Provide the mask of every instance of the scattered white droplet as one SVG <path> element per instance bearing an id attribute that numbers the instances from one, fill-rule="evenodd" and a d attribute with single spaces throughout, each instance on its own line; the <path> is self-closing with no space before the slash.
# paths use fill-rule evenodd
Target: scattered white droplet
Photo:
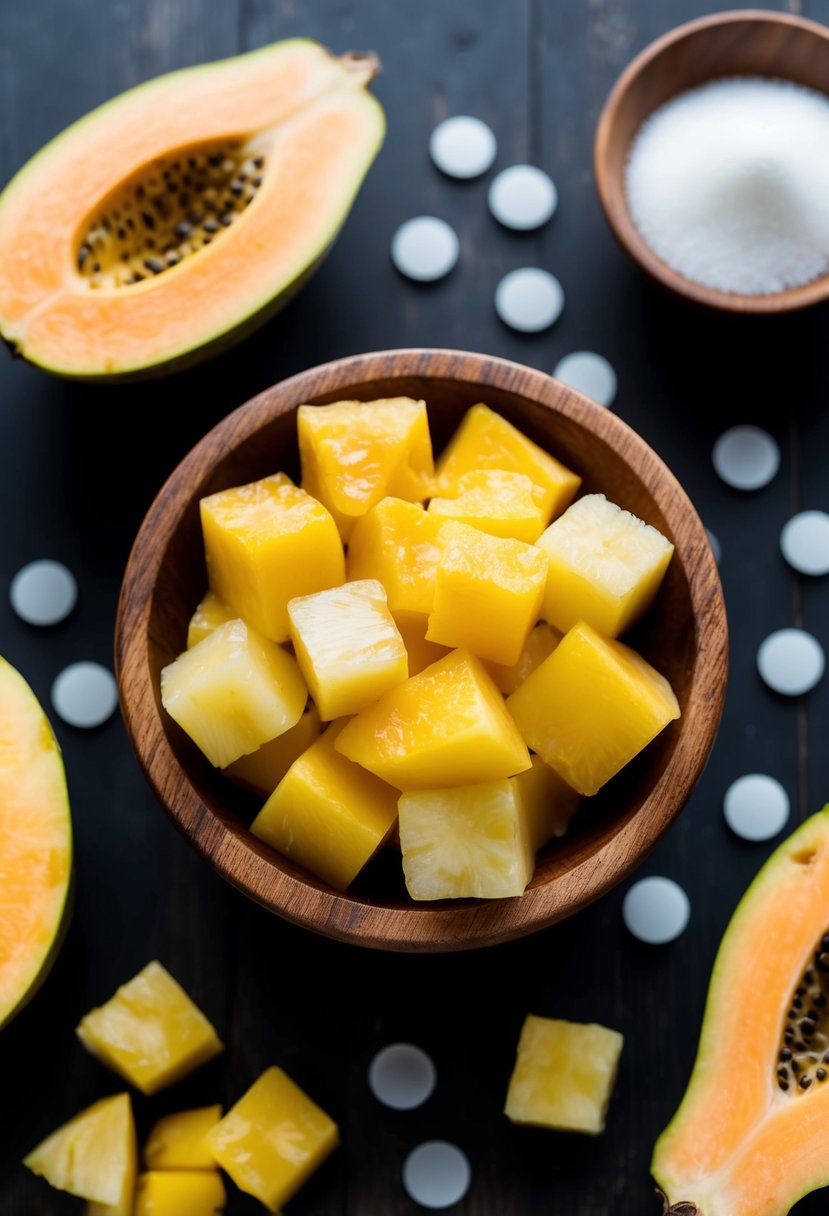
<path id="1" fill-rule="evenodd" d="M 488 192 L 488 205 L 495 218 L 506 227 L 516 230 L 529 230 L 538 228 L 547 222 L 555 212 L 558 200 L 557 191 L 553 181 L 543 170 L 531 165 L 521 164 L 504 169 L 493 179 Z"/>
<path id="2" fill-rule="evenodd" d="M 410 1197 L 421 1206 L 433 1209 L 443 1209 L 458 1203 L 468 1191 L 471 1180 L 471 1168 L 466 1155 L 453 1144 L 443 1141 L 428 1141 L 420 1145 L 409 1153 L 404 1162 L 402 1174 L 403 1184 Z"/>
<path id="3" fill-rule="evenodd" d="M 730 428 L 720 435 L 714 446 L 712 458 L 715 470 L 721 479 L 731 487 L 742 490 L 756 490 L 770 483 L 778 472 L 780 461 L 780 452 L 777 442 L 769 433 L 753 425 L 743 425 Z"/>
<path id="4" fill-rule="evenodd" d="M 757 655 L 758 670 L 765 683 L 776 692 L 786 695 L 800 695 L 809 691 L 819 682 L 825 670 L 825 658 L 823 649 L 817 639 L 804 630 L 796 628 L 784 628 L 769 635 L 760 645 Z"/>
<path id="5" fill-rule="evenodd" d="M 432 160 L 441 171 L 450 176 L 461 179 L 469 179 L 480 176 L 490 168 L 497 154 L 497 140 L 490 127 L 479 118 L 468 116 L 456 116 L 443 121 L 436 126 L 430 135 L 429 149 Z"/>
<path id="6" fill-rule="evenodd" d="M 617 377 L 611 364 L 601 355 L 587 351 L 577 351 L 563 357 L 553 370 L 553 376 L 569 386 L 583 393 L 601 406 L 609 407 L 615 398 L 617 390 Z"/>
<path id="7" fill-rule="evenodd" d="M 706 529 L 709 542 L 717 565 L 720 564 L 722 556 L 722 549 L 721 544 L 718 538 L 710 529 Z"/>
<path id="8" fill-rule="evenodd" d="M 118 703 L 118 694 L 115 680 L 109 669 L 99 663 L 83 661 L 72 664 L 59 673 L 52 686 L 51 697 L 53 706 L 62 719 L 72 726 L 90 728 L 101 725 L 111 717 Z"/>
<path id="9" fill-rule="evenodd" d="M 431 1096 L 436 1083 L 436 1070 L 431 1058 L 421 1049 L 409 1043 L 395 1043 L 382 1049 L 373 1057 L 368 1072 L 368 1082 L 373 1095 L 384 1105 L 397 1110 L 410 1110 L 420 1106 Z"/>
<path id="10" fill-rule="evenodd" d="M 401 273 L 414 280 L 424 282 L 434 281 L 447 275 L 454 267 L 458 260 L 460 247 L 457 235 L 452 227 L 442 219 L 430 216 L 414 217 L 400 226 L 394 235 L 391 246 L 391 256 L 395 266 Z"/>
<path id="11" fill-rule="evenodd" d="M 789 819 L 790 805 L 788 794 L 780 782 L 768 775 L 755 773 L 746 775 L 734 781 L 725 793 L 723 806 L 724 816 L 728 825 L 735 834 L 748 841 L 766 841 L 778 834 Z"/>
<path id="12" fill-rule="evenodd" d="M 796 570 L 801 573 L 815 576 L 829 574 L 829 514 L 816 510 L 808 510 L 793 516 L 783 528 L 780 540 L 781 550 L 786 561 Z"/>
<path id="13" fill-rule="evenodd" d="M 551 326 L 561 314 L 564 304 L 564 294 L 560 282 L 550 273 L 538 268 L 527 267 L 514 270 L 503 277 L 496 288 L 495 307 L 499 316 L 504 323 L 517 330 L 530 333 L 538 332 Z"/>
<path id="14" fill-rule="evenodd" d="M 10 599 L 13 609 L 21 619 L 32 625 L 49 626 L 64 620 L 72 611 L 77 600 L 77 583 L 71 571 L 61 563 L 45 559 L 31 562 L 21 568 L 13 578 L 10 588 Z"/>
<path id="15" fill-rule="evenodd" d="M 637 881 L 626 893 L 623 903 L 623 919 L 630 933 L 641 941 L 650 944 L 665 944 L 678 938 L 686 927 L 690 917 L 690 902 L 686 893 L 675 881 L 664 877 L 654 876 Z"/>

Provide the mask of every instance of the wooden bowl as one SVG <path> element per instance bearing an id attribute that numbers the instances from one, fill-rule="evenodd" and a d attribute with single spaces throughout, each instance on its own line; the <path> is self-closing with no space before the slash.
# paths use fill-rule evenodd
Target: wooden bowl
<path id="1" fill-rule="evenodd" d="M 624 183 L 624 172 L 632 141 L 644 120 L 658 107 L 680 92 L 722 76 L 753 75 L 781 77 L 826 93 L 829 80 L 829 28 L 793 15 L 759 10 L 748 10 L 714 14 L 681 26 L 649 45 L 631 62 L 614 85 L 600 117 L 594 147 L 594 169 L 600 200 L 610 225 L 621 245 L 650 277 L 678 295 L 713 308 L 744 313 L 776 313 L 808 307 L 829 297 L 829 273 L 802 286 L 764 295 L 747 295 L 719 291 L 688 279 L 661 260 L 643 239 L 629 212 Z"/>
<path id="2" fill-rule="evenodd" d="M 724 605 L 718 574 L 703 526 L 685 493 L 657 455 L 617 417 L 542 373 L 503 360 L 453 351 L 405 350 L 351 357 L 299 374 L 262 393 L 223 420 L 184 459 L 161 490 L 139 531 L 124 577 L 116 624 L 116 663 L 126 728 L 147 778 L 173 821 L 218 872 L 256 901 L 289 920 L 335 938 L 372 947 L 408 951 L 452 950 L 501 942 L 547 926 L 586 905 L 629 874 L 681 810 L 703 768 L 719 724 L 727 673 L 727 637 Z M 483 400 L 582 475 L 586 492 L 600 490 L 671 537 L 677 549 L 659 597 L 632 641 L 673 683 L 683 715 L 578 814 L 571 834 L 542 852 L 532 885 L 520 899 L 414 904 L 404 892 L 399 854 L 388 848 L 345 895 L 332 889 L 255 838 L 246 827 L 260 806 L 216 772 L 160 705 L 160 670 L 184 648 L 188 620 L 206 585 L 198 503 L 204 495 L 281 470 L 298 475 L 295 411 L 299 404 L 399 395 L 426 399 L 437 452 L 470 406 Z"/>

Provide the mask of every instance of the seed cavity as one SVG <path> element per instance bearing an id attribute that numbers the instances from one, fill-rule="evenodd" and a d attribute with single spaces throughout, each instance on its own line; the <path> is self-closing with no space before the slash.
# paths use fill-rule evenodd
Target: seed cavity
<path id="1" fill-rule="evenodd" d="M 815 1083 L 822 1085 L 829 1075 L 829 1010 L 826 1005 L 829 992 L 829 932 L 821 937 L 795 989 L 787 1011 L 775 1068 L 779 1090 L 792 1096 L 803 1094 Z"/>

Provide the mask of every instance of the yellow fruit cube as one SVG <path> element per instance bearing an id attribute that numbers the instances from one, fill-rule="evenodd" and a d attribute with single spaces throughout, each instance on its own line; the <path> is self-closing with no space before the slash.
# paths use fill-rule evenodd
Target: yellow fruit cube
<path id="1" fill-rule="evenodd" d="M 431 442 L 425 402 L 403 397 L 366 402 L 344 401 L 322 406 L 300 405 L 297 416 L 303 487 L 328 508 L 337 522 L 344 539 L 348 538 L 356 520 L 387 495 L 413 501 L 422 501 L 430 492 L 434 471 Z"/>
<path id="2" fill-rule="evenodd" d="M 503 469 L 481 469 L 458 477 L 455 495 L 431 498 L 428 510 L 430 514 L 454 519 L 497 537 L 512 538 L 528 543 L 535 543 L 550 521 L 549 495 L 524 474 Z"/>
<path id="3" fill-rule="evenodd" d="M 89 1012 L 75 1029 L 84 1048 L 148 1096 L 181 1079 L 224 1049 L 211 1024 L 186 993 L 160 963 L 152 961 L 130 981 L 121 987 L 106 1004 Z"/>
<path id="4" fill-rule="evenodd" d="M 436 472 L 437 493 L 448 497 L 458 492 L 460 478 L 469 473 L 484 469 L 501 469 L 526 474 L 544 493 L 544 508 L 548 518 L 554 518 L 566 508 L 575 496 L 581 483 L 578 476 L 535 444 L 505 419 L 483 404 L 477 404 L 469 410 L 439 460 Z"/>
<path id="5" fill-rule="evenodd" d="M 279 1068 L 270 1067 L 250 1088 L 207 1137 L 216 1160 L 240 1189 L 254 1196 L 272 1212 L 278 1212 L 339 1144 L 338 1126 Z"/>
<path id="6" fill-rule="evenodd" d="M 206 1142 L 207 1133 L 218 1123 L 222 1116 L 221 1104 L 169 1114 L 154 1125 L 144 1146 L 143 1153 L 144 1162 L 150 1170 L 203 1170 L 215 1168 L 215 1161 Z"/>
<path id="7" fill-rule="evenodd" d="M 55 1188 L 100 1204 L 120 1216 L 130 1216 L 137 1164 L 137 1149 L 131 1102 L 129 1094 L 120 1094 L 102 1100 L 89 1107 L 60 1127 L 24 1158 L 24 1165 Z"/>
<path id="8" fill-rule="evenodd" d="M 624 1039 L 620 1033 L 597 1024 L 581 1024 L 529 1015 L 524 1022 L 518 1046 L 516 1065 L 509 1083 L 505 1113 L 513 1123 L 597 1135 L 604 1130 L 606 1112 L 614 1084 Z"/>
<path id="9" fill-rule="evenodd" d="M 139 1175 L 135 1192 L 134 1216 L 211 1216 L 224 1210 L 226 1203 L 226 1192 L 218 1169 L 206 1170 L 152 1171 Z"/>
<path id="10" fill-rule="evenodd" d="M 537 543 L 549 558 L 547 585 L 542 612 L 543 617 L 565 632 L 582 619 L 607 636 L 616 637 L 634 623 L 650 605 L 663 579 L 675 547 L 656 529 L 609 501 L 601 494 L 591 494 L 578 500 L 544 532 Z"/>
<path id="11" fill-rule="evenodd" d="M 571 820 L 581 802 L 581 795 L 575 790 L 539 756 L 534 754 L 532 758 L 532 767 L 511 779 L 515 784 L 524 808 L 531 847 L 534 854 L 552 838 L 564 836 Z"/>
<path id="12" fill-rule="evenodd" d="M 250 831 L 340 891 L 345 890 L 372 857 L 394 827 L 397 817 L 397 791 L 338 752 L 334 746 L 344 724 L 335 723 L 293 764 L 253 822 Z"/>
<path id="13" fill-rule="evenodd" d="M 402 611 L 393 613 L 394 619 L 406 647 L 408 658 L 408 675 L 414 676 L 449 653 L 449 648 L 426 640 L 426 634 L 428 623 L 427 615 L 419 613 Z"/>
<path id="14" fill-rule="evenodd" d="M 569 631 L 550 656 L 509 697 L 506 704 L 528 746 L 541 755 L 573 788 L 586 795 L 594 794 L 657 735 L 671 721 L 680 717 L 679 705 L 668 681 L 630 647 L 606 638 L 583 622 Z"/>
<path id="15" fill-rule="evenodd" d="M 390 609 L 395 614 L 402 611 L 428 614 L 431 610 L 435 593 L 436 573 L 442 550 L 441 536 L 445 520 L 425 511 L 421 505 L 386 497 L 357 522 L 349 542 L 347 561 L 348 579 L 376 578 L 385 586 Z"/>
<path id="16" fill-rule="evenodd" d="M 447 646 L 468 648 L 481 658 L 507 665 L 516 663 L 539 616 L 546 582 L 547 557 L 535 547 L 516 540 L 493 537 L 467 525 L 450 521 L 443 528 L 444 548 L 438 567 L 434 603 L 428 619 L 427 639 Z"/>
<path id="17" fill-rule="evenodd" d="M 287 603 L 295 597 L 338 585 L 344 580 L 344 553 L 335 522 L 323 505 L 280 473 L 260 481 L 221 491 L 201 500 L 201 517 L 210 587 L 239 616 L 275 643 L 288 639 Z"/>
<path id="18" fill-rule="evenodd" d="M 406 647 L 389 610 L 385 590 L 379 581 L 368 579 L 345 583 L 340 587 L 293 599 L 288 606 L 291 637 L 299 666 L 323 721 L 354 714 L 379 697 L 384 692 L 405 680 L 408 675 Z"/>
<path id="19" fill-rule="evenodd" d="M 237 617 L 236 613 L 218 597 L 215 592 L 208 590 L 196 609 L 189 623 L 187 638 L 187 649 L 191 649 L 221 625 Z"/>
<path id="20" fill-rule="evenodd" d="M 562 638 L 561 632 L 542 620 L 531 630 L 524 647 L 516 663 L 509 666 L 488 662 L 485 665 L 502 693 L 509 695 L 551 654 Z"/>
<path id="21" fill-rule="evenodd" d="M 297 723 L 286 732 L 264 744 L 255 751 L 239 758 L 223 770 L 225 776 L 263 797 L 269 797 L 294 762 L 319 736 L 321 729 L 319 714 L 315 706 L 309 704 Z"/>
<path id="22" fill-rule="evenodd" d="M 498 690 L 480 661 L 468 651 L 456 650 L 392 690 L 348 722 L 334 741 L 337 751 L 399 789 L 438 789 L 499 779 L 530 768 L 529 755 Z"/>

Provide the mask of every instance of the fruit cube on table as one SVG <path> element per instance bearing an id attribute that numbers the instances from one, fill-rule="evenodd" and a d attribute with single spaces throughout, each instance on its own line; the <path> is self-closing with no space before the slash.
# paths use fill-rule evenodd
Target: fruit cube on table
<path id="1" fill-rule="evenodd" d="M 680 708 L 668 681 L 629 646 L 607 638 L 582 621 L 568 632 L 553 652 L 507 700 L 506 705 L 528 746 L 541 755 L 573 788 L 586 795 L 594 794 L 673 720 L 680 717 Z"/>
<path id="2" fill-rule="evenodd" d="M 581 1024 L 529 1015 L 522 1028 L 515 1067 L 509 1083 L 505 1114 L 514 1123 L 597 1135 L 604 1130 L 605 1116 L 614 1084 L 624 1039 L 620 1033 L 597 1024 Z"/>
<path id="3" fill-rule="evenodd" d="M 427 640 L 428 617 L 424 614 L 420 613 L 402 611 L 393 613 L 394 619 L 405 645 L 408 658 L 408 675 L 414 676 L 449 653 L 449 648 Z"/>
<path id="4" fill-rule="evenodd" d="M 215 1168 L 215 1161 L 206 1142 L 207 1133 L 218 1123 L 222 1115 L 221 1105 L 214 1105 L 171 1114 L 158 1121 L 151 1130 L 143 1149 L 143 1159 L 149 1170 L 203 1170 Z"/>
<path id="5" fill-rule="evenodd" d="M 561 632 L 542 620 L 531 630 L 520 656 L 515 664 L 505 665 L 487 662 L 486 666 L 497 686 L 503 694 L 508 695 L 515 691 L 526 678 L 551 654 L 562 638 Z"/>
<path id="6" fill-rule="evenodd" d="M 218 627 L 236 618 L 238 614 L 220 599 L 215 592 L 208 590 L 198 605 L 189 622 L 187 638 L 187 649 L 190 649 L 204 639 Z"/>
<path id="7" fill-rule="evenodd" d="M 344 579 L 344 553 L 335 522 L 325 507 L 280 473 L 263 480 L 218 492 L 200 501 L 201 518 L 210 588 L 241 618 L 274 642 L 285 642 L 289 637 L 287 607 L 289 599 L 341 584 Z"/>
<path id="8" fill-rule="evenodd" d="M 321 406 L 301 405 L 297 413 L 298 435 L 303 487 L 329 510 L 336 521 L 344 540 L 348 539 L 357 519 L 386 496 L 420 502 L 430 493 L 434 472 L 431 441 L 425 402 L 402 397 L 368 402 L 344 401 Z"/>
<path id="9" fill-rule="evenodd" d="M 223 769 L 224 775 L 262 797 L 269 797 L 296 759 L 319 737 L 321 726 L 318 710 L 310 703 L 297 723 L 286 732 L 264 744 L 255 751 L 241 757 Z"/>
<path id="10" fill-rule="evenodd" d="M 296 760 L 250 826 L 253 833 L 339 890 L 345 890 L 384 842 L 397 821 L 397 790 L 337 752 L 335 745 L 343 724 L 335 723 L 326 730 L 313 745 Z"/>
<path id="11" fill-rule="evenodd" d="M 214 766 L 224 767 L 287 731 L 299 721 L 307 700 L 307 689 L 295 659 L 282 647 L 270 641 L 240 620 L 234 620 L 218 627 L 204 639 L 164 668 L 161 675 L 161 697 L 164 708 L 185 731 Z"/>
<path id="12" fill-rule="evenodd" d="M 495 684 L 480 661 L 468 651 L 456 650 L 389 692 L 346 723 L 334 742 L 338 752 L 401 790 L 436 789 L 509 777 L 530 767 L 530 756 Z"/>
<path id="13" fill-rule="evenodd" d="M 386 497 L 360 519 L 352 532 L 348 547 L 347 572 L 349 579 L 376 578 L 385 588 L 392 613 L 404 611 L 429 614 L 433 603 L 437 568 L 442 550 L 441 535 L 445 520 L 429 513 L 418 503 L 405 502 L 398 498 Z"/>
<path id="14" fill-rule="evenodd" d="M 100 1100 L 77 1115 L 55 1131 L 24 1158 L 24 1165 L 34 1173 L 41 1176 L 55 1188 L 107 1207 L 119 1216 L 130 1216 L 137 1164 L 136 1138 L 130 1097 L 126 1093 Z"/>
<path id="15" fill-rule="evenodd" d="M 448 520 L 443 531 L 444 547 L 437 570 L 434 604 L 428 619 L 427 639 L 447 646 L 467 648 L 480 657 L 505 665 L 516 663 L 540 614 L 547 573 L 547 557 L 535 547 L 516 540 L 494 537 L 461 523 Z"/>
<path id="16" fill-rule="evenodd" d="M 84 1047 L 111 1069 L 125 1078 L 145 1094 L 150 1095 L 181 1079 L 224 1049 L 212 1025 L 187 994 L 159 962 L 152 961 L 102 1006 L 91 1011 L 82 1020 L 75 1031 Z"/>
<path id="17" fill-rule="evenodd" d="M 277 1212 L 296 1192 L 339 1144 L 338 1126 L 280 1068 L 270 1067 L 253 1085 L 209 1134 L 208 1140 L 215 1159 L 241 1190 L 253 1195 L 272 1212 Z"/>
<path id="18" fill-rule="evenodd" d="M 378 580 L 367 579 L 346 583 L 342 586 L 291 600 L 288 606 L 291 637 L 299 666 L 323 721 L 354 714 L 408 677 L 407 651 L 389 610 L 385 590 Z"/>
<path id="19" fill-rule="evenodd" d="M 549 495 L 524 474 L 510 470 L 494 469 L 481 469 L 460 476 L 455 486 L 455 493 L 447 497 L 432 497 L 428 509 L 429 514 L 457 520 L 495 536 L 515 539 L 528 543 L 536 541 L 550 521 Z"/>
<path id="20" fill-rule="evenodd" d="M 211 1216 L 224 1210 L 226 1203 L 225 1188 L 218 1170 L 214 1168 L 198 1170 L 150 1171 L 139 1176 L 137 1181 L 133 1216 Z"/>
<path id="21" fill-rule="evenodd" d="M 662 581 L 674 550 L 673 545 L 656 529 L 609 501 L 601 494 L 591 494 L 578 500 L 543 533 L 537 544 L 548 556 L 548 574 L 542 616 L 564 632 L 582 619 L 607 636 L 616 637 L 634 623 L 650 605 Z"/>

